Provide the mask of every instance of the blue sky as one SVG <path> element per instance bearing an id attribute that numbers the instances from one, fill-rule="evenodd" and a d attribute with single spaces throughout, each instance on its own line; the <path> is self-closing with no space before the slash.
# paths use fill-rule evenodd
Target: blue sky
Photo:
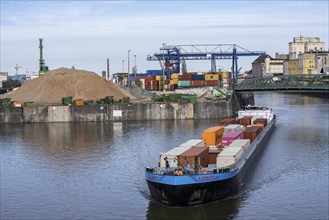
<path id="1" fill-rule="evenodd" d="M 1 0 L 1 57 L 0 70 L 14 74 L 16 64 L 23 67 L 19 70 L 22 75 L 27 70 L 38 70 L 39 54 L 38 39 L 43 37 L 45 63 L 51 69 L 74 66 L 78 69 L 90 70 L 100 74 L 102 70 L 106 70 L 106 59 L 110 58 L 110 72 L 119 72 L 123 71 L 122 60 L 125 60 L 125 71 L 127 71 L 128 50 L 130 50 L 130 66 L 133 66 L 135 54 L 139 73 L 149 69 L 160 69 L 159 62 L 146 61 L 146 56 L 157 52 L 164 42 L 171 45 L 184 44 L 236 44 L 250 50 L 264 50 L 274 58 L 275 52 L 288 53 L 288 44 L 293 38 L 301 34 L 307 37 L 319 37 L 328 46 L 328 19 L 329 1 L 7 1 Z M 186 68 L 190 71 L 206 71 L 210 69 L 210 61 L 189 61 Z M 250 70 L 252 61 L 257 57 L 239 58 L 239 65 L 245 70 Z M 231 61 L 217 61 L 217 66 L 227 68 L 231 65 Z"/>

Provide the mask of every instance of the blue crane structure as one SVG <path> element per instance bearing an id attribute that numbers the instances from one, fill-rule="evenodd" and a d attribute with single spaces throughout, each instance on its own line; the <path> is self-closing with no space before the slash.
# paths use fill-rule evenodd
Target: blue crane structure
<path id="1" fill-rule="evenodd" d="M 238 77 L 238 57 L 251 56 L 259 56 L 267 53 L 264 51 L 251 51 L 241 47 L 235 44 L 205 44 L 183 45 L 170 45 L 162 44 L 164 45 L 160 49 L 160 53 L 156 53 L 152 56 L 148 55 L 147 58 L 148 61 L 159 61 L 164 74 L 169 78 L 171 74 L 176 73 L 180 73 L 181 70 L 180 65 L 182 60 L 211 60 L 211 71 L 216 73 L 216 59 L 232 59 L 232 65 L 231 72 L 233 81 L 237 81 Z"/>

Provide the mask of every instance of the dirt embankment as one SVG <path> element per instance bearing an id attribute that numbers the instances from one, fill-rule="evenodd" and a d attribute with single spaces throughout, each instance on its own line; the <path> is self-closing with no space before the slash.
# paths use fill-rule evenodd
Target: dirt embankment
<path id="1" fill-rule="evenodd" d="M 29 81 L 16 90 L 5 95 L 4 98 L 11 98 L 12 101 L 19 101 L 28 102 L 32 101 L 39 104 L 60 104 L 62 101 L 62 97 L 72 96 L 75 99 L 94 100 L 108 96 L 112 96 L 116 99 L 121 99 L 124 97 L 128 97 L 132 100 L 137 99 L 127 91 L 115 84 L 106 80 L 93 72 L 81 70 L 62 68 L 52 70 L 37 78 Z"/>

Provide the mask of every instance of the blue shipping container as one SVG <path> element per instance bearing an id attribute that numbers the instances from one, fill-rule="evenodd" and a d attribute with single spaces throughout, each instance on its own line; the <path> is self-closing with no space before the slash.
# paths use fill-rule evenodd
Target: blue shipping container
<path id="1" fill-rule="evenodd" d="M 205 76 L 203 75 L 197 75 L 193 74 L 192 76 L 191 74 L 191 80 L 204 80 L 205 78 Z"/>
<path id="2" fill-rule="evenodd" d="M 146 75 L 150 76 L 163 75 L 163 70 L 146 70 Z"/>

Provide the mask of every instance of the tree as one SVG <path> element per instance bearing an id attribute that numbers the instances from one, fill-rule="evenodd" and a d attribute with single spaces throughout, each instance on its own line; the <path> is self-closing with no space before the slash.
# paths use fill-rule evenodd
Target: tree
<path id="1" fill-rule="evenodd" d="M 21 82 L 20 82 L 17 80 L 8 79 L 8 80 L 2 82 L 2 87 L 5 89 L 13 90 L 11 89 L 16 88 L 21 86 Z"/>

